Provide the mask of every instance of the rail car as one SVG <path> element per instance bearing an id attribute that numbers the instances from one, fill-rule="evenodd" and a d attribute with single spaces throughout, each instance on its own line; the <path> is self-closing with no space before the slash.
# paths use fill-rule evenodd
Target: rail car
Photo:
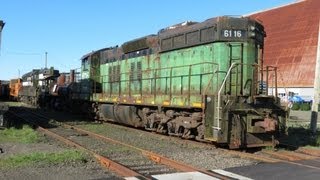
<path id="1" fill-rule="evenodd" d="M 13 96 L 16 96 L 18 93 L 18 99 L 23 102 L 36 106 L 44 107 L 50 104 L 51 102 L 53 90 L 53 86 L 56 84 L 57 78 L 60 75 L 58 70 L 56 70 L 52 67 L 50 68 L 38 69 L 34 69 L 30 72 L 27 73 L 22 76 L 22 85 L 20 88 L 21 81 L 17 80 L 12 83 L 12 86 L 16 88 L 17 91 L 14 91 Z"/>
<path id="2" fill-rule="evenodd" d="M 16 78 L 18 79 L 11 79 L 10 82 L 9 87 L 10 91 L 9 95 L 11 100 L 18 100 L 18 98 L 19 92 L 22 86 L 22 79 L 20 78 Z"/>
<path id="3" fill-rule="evenodd" d="M 8 118 L 6 117 L 6 113 L 9 109 L 9 106 L 3 102 L 0 101 L 0 127 L 6 127 L 8 123 Z"/>
<path id="4" fill-rule="evenodd" d="M 4 102 L 1 101 L 3 100 L 7 100 L 9 97 L 9 82 L 4 80 L 0 80 L 0 127 L 5 127 L 7 125 L 7 121 L 6 112 L 7 112 L 9 108 L 7 104 Z"/>
<path id="5" fill-rule="evenodd" d="M 9 82 L 4 80 L 0 80 L 0 99 L 4 99 L 5 100 L 9 98 Z"/>
<path id="6" fill-rule="evenodd" d="M 161 30 L 155 35 L 150 35 L 127 42 L 119 46 L 106 48 L 89 53 L 81 58 L 81 81 L 70 86 L 70 97 L 73 103 L 80 105 L 87 111 L 94 115 L 96 120 L 106 120 L 189 139 L 196 139 L 200 141 L 209 141 L 235 148 L 242 148 L 274 145 L 285 124 L 286 112 L 281 108 L 279 98 L 268 94 L 262 87 L 267 86 L 272 76 L 272 82 L 277 82 L 276 68 L 263 66 L 263 52 L 265 32 L 263 25 L 256 21 L 245 17 L 240 18 L 223 16 L 206 20 L 200 23 L 194 22 L 181 23 Z"/>

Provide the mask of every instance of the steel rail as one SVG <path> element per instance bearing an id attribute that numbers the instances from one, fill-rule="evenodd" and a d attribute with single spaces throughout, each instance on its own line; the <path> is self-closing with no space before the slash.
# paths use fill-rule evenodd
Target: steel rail
<path id="1" fill-rule="evenodd" d="M 304 148 L 300 148 L 296 151 L 299 152 L 309 155 L 313 156 L 320 157 L 320 148 L 319 150 L 315 149 Z"/>
<path id="2" fill-rule="evenodd" d="M 238 157 L 244 158 L 260 161 L 268 163 L 277 163 L 281 161 L 282 160 L 274 159 L 276 158 L 265 157 L 258 155 L 245 152 L 241 152 L 233 150 L 229 150 L 221 149 L 219 150 L 226 152 L 224 153 L 230 154 L 236 156 L 240 156 Z"/>
<path id="3" fill-rule="evenodd" d="M 100 155 L 89 149 L 75 142 L 65 138 L 64 137 L 57 134 L 34 123 L 19 115 L 11 111 L 8 112 L 22 119 L 27 122 L 35 126 L 37 126 L 37 130 L 38 130 L 49 136 L 61 141 L 70 146 L 78 148 L 87 152 L 93 155 L 103 166 L 119 175 L 119 176 L 126 177 L 135 177 L 141 179 L 151 179 L 128 168 L 112 160 Z"/>
<path id="4" fill-rule="evenodd" d="M 320 167 L 304 164 L 296 162 L 294 161 L 302 160 L 303 160 L 303 159 L 295 157 L 288 155 L 280 154 L 275 152 L 265 151 L 263 153 L 279 158 L 279 162 L 283 162 L 285 163 L 292 164 L 305 167 L 309 168 L 314 169 L 320 170 Z M 311 160 L 315 160 L 313 159 L 308 159 Z"/>

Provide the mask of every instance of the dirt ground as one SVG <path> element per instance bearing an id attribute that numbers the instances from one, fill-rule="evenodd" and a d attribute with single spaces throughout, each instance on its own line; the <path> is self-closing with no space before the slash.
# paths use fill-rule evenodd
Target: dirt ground
<path id="1" fill-rule="evenodd" d="M 120 179 L 103 168 L 95 160 L 90 157 L 88 157 L 86 162 L 67 162 L 55 164 L 31 164 L 27 166 L 16 168 L 6 168 L 4 169 L 0 167 L 0 179 L 21 180 L 21 179 L 26 180 L 59 180 L 64 179 L 69 180 L 102 179 Z M 51 140 L 44 142 L 27 144 L 19 143 L 1 143 L 0 148 L 2 149 L 2 153 L 0 153 L 0 160 L 12 156 L 20 154 L 27 154 L 35 152 L 61 152 L 66 150 L 70 148 L 64 146 L 53 140 Z"/>

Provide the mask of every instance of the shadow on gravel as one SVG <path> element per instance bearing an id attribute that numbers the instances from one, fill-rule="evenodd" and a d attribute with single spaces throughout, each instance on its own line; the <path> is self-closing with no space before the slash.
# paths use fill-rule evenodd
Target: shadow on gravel
<path id="1" fill-rule="evenodd" d="M 9 128 L 22 129 L 24 125 L 28 125 L 35 129 L 39 126 L 40 126 L 44 128 L 51 128 L 58 127 L 50 122 L 50 119 L 46 119 L 42 118 L 40 119 L 36 118 L 32 118 L 32 115 L 30 115 L 30 118 L 26 122 L 23 118 L 19 117 L 21 112 L 32 111 L 34 111 L 34 108 L 23 107 L 19 106 L 13 106 L 8 108 L 10 109 L 5 113 L 4 114 L 4 120 L 3 127 L 5 128 Z M 14 113 L 9 113 L 12 112 Z"/>
<path id="2" fill-rule="evenodd" d="M 316 134 L 313 134 L 311 130 L 303 127 L 289 127 L 288 130 L 288 135 L 280 140 L 280 144 L 283 144 L 284 147 L 291 150 L 295 150 L 300 147 L 303 146 L 309 146 L 307 145 L 314 146 L 320 146 L 320 131 L 318 130 Z"/>

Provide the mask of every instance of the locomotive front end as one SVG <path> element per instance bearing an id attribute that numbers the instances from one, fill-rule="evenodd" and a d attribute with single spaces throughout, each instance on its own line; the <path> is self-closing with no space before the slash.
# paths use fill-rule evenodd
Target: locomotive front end
<path id="1" fill-rule="evenodd" d="M 223 62 L 220 62 L 220 81 L 216 93 L 207 97 L 206 106 L 205 127 L 206 125 L 205 139 L 212 140 L 222 144 L 225 143 L 231 148 L 241 148 L 261 146 L 273 146 L 277 143 L 276 138 L 284 128 L 286 112 L 281 108 L 276 94 L 268 94 L 268 89 L 269 82 L 276 82 L 276 68 L 272 67 L 263 67 L 263 50 L 264 38 L 266 34 L 263 27 L 259 22 L 246 18 L 238 18 L 222 17 L 219 21 L 217 28 L 221 45 L 224 47 L 224 53 L 220 56 Z"/>

